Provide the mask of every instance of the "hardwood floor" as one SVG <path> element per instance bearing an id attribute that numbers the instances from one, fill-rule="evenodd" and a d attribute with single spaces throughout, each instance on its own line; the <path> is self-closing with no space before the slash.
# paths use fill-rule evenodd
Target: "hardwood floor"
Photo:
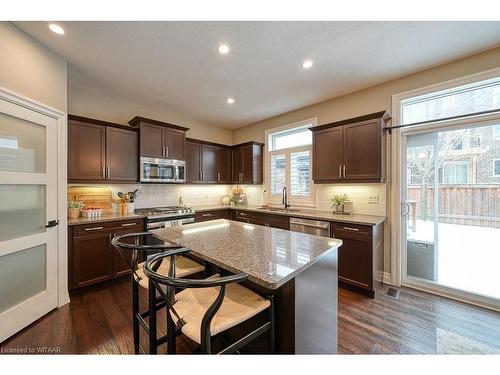
<path id="1" fill-rule="evenodd" d="M 400 289 L 399 299 L 396 300 L 384 295 L 386 286 L 379 286 L 374 300 L 339 287 L 339 354 L 419 354 L 500 353 L 500 314 L 433 295 L 405 288 Z M 58 353 L 133 354 L 133 346 L 130 320 L 131 310 L 129 281 L 126 277 L 71 294 L 71 303 L 51 312 L 0 345 L 3 352 L 16 348 L 30 348 L 35 352 Z M 196 346 L 188 339 L 180 336 L 177 343 L 178 353 L 189 353 Z M 142 333 L 141 346 L 147 348 L 147 337 Z M 165 326 L 160 323 L 158 332 L 165 335 Z M 142 304 L 146 307 L 146 295 L 142 294 Z M 164 344 L 158 352 L 163 353 L 167 350 Z"/>

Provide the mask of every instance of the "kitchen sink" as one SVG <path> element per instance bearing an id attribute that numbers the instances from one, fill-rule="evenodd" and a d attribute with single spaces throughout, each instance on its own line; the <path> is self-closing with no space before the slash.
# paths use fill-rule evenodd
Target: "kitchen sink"
<path id="1" fill-rule="evenodd" d="M 266 210 L 274 212 L 288 213 L 293 212 L 297 212 L 301 210 L 297 209 L 288 209 L 276 208 L 262 207 L 257 208 L 261 210 Z"/>

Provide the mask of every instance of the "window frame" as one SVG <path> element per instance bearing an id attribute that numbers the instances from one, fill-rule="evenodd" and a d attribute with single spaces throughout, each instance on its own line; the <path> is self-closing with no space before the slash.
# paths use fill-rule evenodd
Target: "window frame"
<path id="1" fill-rule="evenodd" d="M 285 182 L 287 189 L 289 203 L 294 206 L 305 207 L 317 207 L 317 197 L 315 184 L 312 178 L 313 158 L 313 152 L 312 141 L 310 145 L 304 145 L 276 150 L 272 150 L 272 136 L 276 133 L 285 132 L 288 130 L 313 127 L 317 125 L 317 118 L 314 117 L 271 129 L 265 130 L 265 168 L 264 185 L 267 192 L 265 204 L 282 204 L 282 194 L 272 194 L 271 185 L 271 160 L 273 155 L 285 155 L 286 159 Z M 310 177 L 309 181 L 310 187 L 310 197 L 293 196 L 291 190 L 291 172 L 290 168 L 291 162 L 291 154 L 296 152 L 309 151 L 310 155 Z"/>
<path id="2" fill-rule="evenodd" d="M 493 159 L 493 175 L 491 176 L 496 177 L 500 177 L 500 174 L 496 174 L 496 163 L 499 162 L 500 162 L 500 159 L 496 158 L 498 159 Z"/>

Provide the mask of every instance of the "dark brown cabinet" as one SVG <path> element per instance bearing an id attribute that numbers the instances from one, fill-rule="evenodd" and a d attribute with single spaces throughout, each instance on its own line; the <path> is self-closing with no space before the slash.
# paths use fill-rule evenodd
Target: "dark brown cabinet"
<path id="1" fill-rule="evenodd" d="M 205 221 L 221 219 L 225 219 L 229 220 L 230 218 L 230 210 L 228 209 L 217 209 L 219 210 L 200 211 L 195 213 L 195 222 L 201 222 Z"/>
<path id="2" fill-rule="evenodd" d="M 137 131 L 124 125 L 115 124 L 93 119 L 84 118 L 79 116 L 69 115 L 68 144 L 68 182 L 129 182 L 138 180 Z"/>
<path id="3" fill-rule="evenodd" d="M 281 215 L 270 214 L 266 213 L 260 213 L 251 211 L 239 210 L 234 210 L 232 213 L 232 220 L 240 221 L 252 224 L 265 226 L 282 229 L 289 230 L 290 228 L 290 222 L 289 217 Z"/>
<path id="4" fill-rule="evenodd" d="M 231 167 L 230 150 L 228 146 L 192 139 L 186 139 L 186 159 L 187 181 L 193 183 L 230 183 L 230 173 Z"/>
<path id="5" fill-rule="evenodd" d="M 343 240 L 343 245 L 339 248 L 338 259 L 338 269 L 339 281 L 350 286 L 352 286 L 373 298 L 375 291 L 375 281 L 381 281 L 381 276 L 383 272 L 383 223 L 374 226 L 368 225 L 333 223 L 332 227 L 333 237 Z"/>
<path id="6" fill-rule="evenodd" d="M 313 180 L 317 183 L 342 182 L 383 182 L 385 178 L 384 144 L 383 131 L 385 124 L 391 117 L 384 111 L 333 123 L 310 128 L 313 133 Z"/>
<path id="7" fill-rule="evenodd" d="M 249 184 L 263 184 L 263 144 L 256 142 L 250 142 L 238 145 L 232 147 L 232 183 Z"/>
<path id="8" fill-rule="evenodd" d="M 186 160 L 186 154 L 185 145 L 187 128 L 176 125 L 137 116 L 128 122 L 132 126 L 138 126 L 140 130 L 140 156 L 146 157 L 170 159 L 182 160 Z"/>
<path id="9" fill-rule="evenodd" d="M 114 236 L 128 233 L 141 232 L 144 230 L 144 223 L 143 219 L 77 225 L 69 227 L 69 245 L 68 272 L 70 289 L 74 289 L 90 285 L 129 273 L 130 271 L 128 265 L 121 257 L 117 250 L 111 245 L 111 241 Z M 131 257 L 131 253 L 124 253 L 127 257 Z"/>

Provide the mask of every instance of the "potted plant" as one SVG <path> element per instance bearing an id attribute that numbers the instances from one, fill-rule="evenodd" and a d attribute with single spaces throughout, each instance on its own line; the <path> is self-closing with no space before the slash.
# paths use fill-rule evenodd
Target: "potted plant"
<path id="1" fill-rule="evenodd" d="M 70 201 L 68 204 L 68 218 L 73 219 L 77 218 L 80 216 L 80 212 L 83 207 L 84 207 L 84 203 L 80 201 Z"/>
<path id="2" fill-rule="evenodd" d="M 333 210 L 334 215 L 335 214 L 340 214 L 344 212 L 344 205 L 349 199 L 347 194 L 343 193 L 341 194 L 337 194 L 333 196 L 333 197 L 329 199 L 329 202 Z"/>

